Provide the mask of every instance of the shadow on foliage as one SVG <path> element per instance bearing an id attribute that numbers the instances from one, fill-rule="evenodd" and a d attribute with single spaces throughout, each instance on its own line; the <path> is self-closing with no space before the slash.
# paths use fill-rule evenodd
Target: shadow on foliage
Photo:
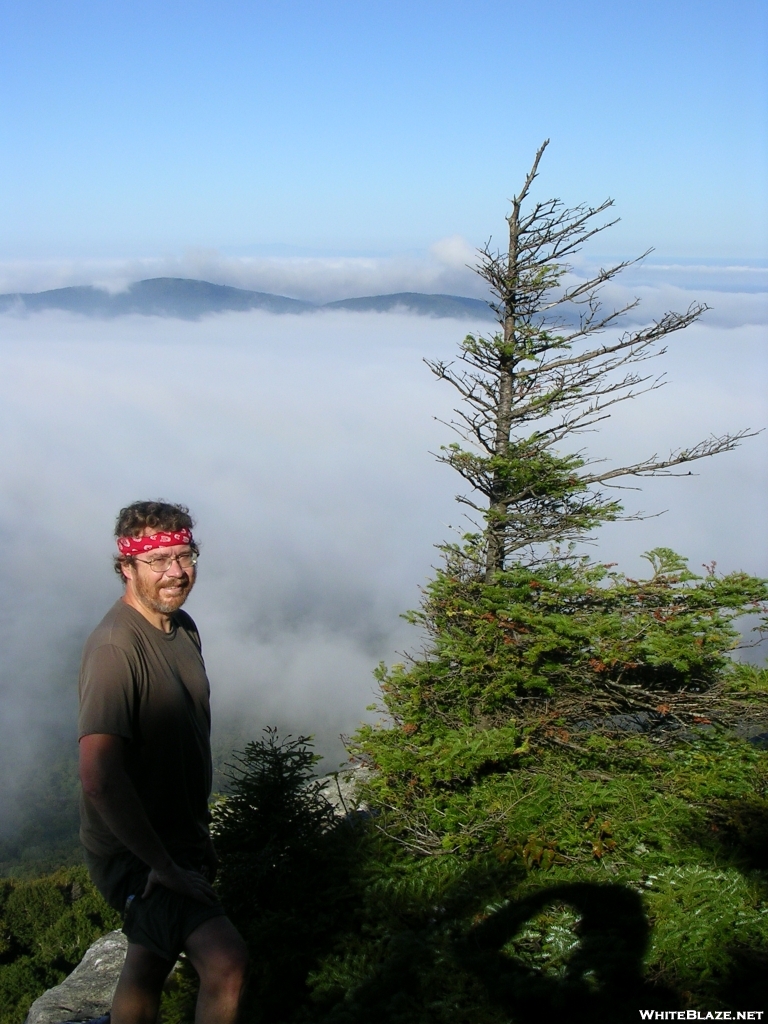
<path id="1" fill-rule="evenodd" d="M 532 1024 L 541 1020 L 580 1022 L 608 1020 L 615 1024 L 637 1020 L 638 1009 L 682 1009 L 695 997 L 669 978 L 669 988 L 642 973 L 650 934 L 641 896 L 629 886 L 576 881 L 531 889 L 532 876 L 519 864 L 487 857 L 413 857 L 371 825 L 376 820 L 356 813 L 339 820 L 311 776 L 316 759 L 303 738 L 281 741 L 269 730 L 264 740 L 249 744 L 232 769 L 230 793 L 214 813 L 214 829 L 222 863 L 219 887 L 225 906 L 249 945 L 254 967 L 245 1019 L 248 1024 L 487 1024 Z M 736 856 L 744 869 L 765 869 L 768 844 L 768 800 L 728 800 L 711 804 L 699 836 L 688 838 Z M 734 1009 L 764 1005 L 768 960 L 765 950 L 733 946 L 727 972 L 706 982 L 707 997 Z M 191 987 L 163 1017 L 171 1024 L 191 1021 L 194 993 Z"/>
<path id="2" fill-rule="evenodd" d="M 737 1010 L 752 1009 L 765 1009 L 768 1005 L 768 950 L 757 950 L 741 945 L 734 945 L 728 948 L 733 967 L 726 978 L 721 979 L 717 987 L 717 995 L 725 1007 Z"/>
<path id="3" fill-rule="evenodd" d="M 304 739 L 280 741 L 269 731 L 266 740 L 247 746 L 232 773 L 232 791 L 214 815 L 217 844 L 222 861 L 220 891 L 228 912 L 247 940 L 254 963 L 247 1022 L 311 1022 L 315 1024 L 422 1024 L 426 1022 L 493 1024 L 539 1020 L 636 1020 L 638 1007 L 668 1008 L 677 1005 L 672 994 L 648 984 L 642 979 L 642 960 L 648 941 L 648 928 L 639 895 L 624 886 L 581 883 L 550 886 L 516 901 L 506 899 L 525 872 L 493 858 L 464 862 L 450 858 L 404 859 L 401 850 L 378 835 L 358 815 L 339 821 L 309 778 L 315 760 Z M 526 926 L 554 908 L 555 916 L 570 913 L 573 932 L 563 929 L 570 943 L 555 964 L 545 968 L 525 954 Z"/>
<path id="4" fill-rule="evenodd" d="M 768 798 L 757 796 L 715 800 L 708 807 L 703 829 L 691 835 L 700 845 L 719 849 L 731 860 L 735 859 L 741 870 L 766 872 L 768 868 Z"/>
<path id="5" fill-rule="evenodd" d="M 323 1024 L 350 1024 L 364 1020 L 377 1024 L 420 1024 L 425 1021 L 477 1024 L 513 1021 L 517 1024 L 545 1020 L 576 1022 L 604 1019 L 616 1024 L 637 1020 L 638 1008 L 670 1009 L 679 1005 L 673 993 L 642 980 L 642 960 L 648 941 L 648 926 L 638 894 L 622 886 L 578 883 L 547 887 L 528 897 L 508 903 L 478 923 L 468 923 L 465 914 L 448 915 L 424 929 L 404 929 L 390 938 L 385 959 L 364 983 L 321 1017 Z M 555 971 L 542 972 L 515 955 L 514 943 L 529 923 L 551 908 L 576 912 L 578 943 Z"/>
<path id="6" fill-rule="evenodd" d="M 639 894 L 621 885 L 573 883 L 551 886 L 510 904 L 478 925 L 458 944 L 457 959 L 482 980 L 492 1000 L 510 1014 L 516 1022 L 540 1021 L 544 1013 L 548 1018 L 572 1022 L 605 1019 L 616 1022 L 636 1020 L 638 1008 L 669 1008 L 675 1005 L 673 995 L 649 984 L 642 978 L 643 958 L 648 944 L 649 930 Z M 564 905 L 576 912 L 579 943 L 555 977 L 536 971 L 504 952 L 504 947 L 520 934 L 526 924 L 551 905 Z"/>
<path id="7" fill-rule="evenodd" d="M 768 798 L 758 796 L 714 800 L 709 804 L 698 828 L 690 830 L 684 838 L 714 853 L 717 863 L 731 863 L 746 875 L 761 877 L 768 891 Z M 732 967 L 728 974 L 712 984 L 713 991 L 724 1006 L 735 1009 L 768 1007 L 768 948 L 755 948 L 739 941 L 738 935 L 734 935 L 728 951 Z"/>

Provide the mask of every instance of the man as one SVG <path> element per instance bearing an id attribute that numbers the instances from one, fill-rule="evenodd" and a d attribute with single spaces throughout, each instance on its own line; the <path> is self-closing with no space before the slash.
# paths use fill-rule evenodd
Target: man
<path id="1" fill-rule="evenodd" d="M 243 940 L 226 916 L 211 886 L 217 863 L 208 828 L 208 802 L 211 786 L 209 687 L 195 623 L 181 608 L 195 582 L 198 548 L 192 537 L 193 523 L 185 506 L 144 500 L 121 510 L 115 528 L 118 550 L 114 565 L 124 584 L 124 593 L 85 643 L 80 676 L 80 717 L 81 839 L 92 880 L 110 904 L 124 912 L 124 930 L 130 943 L 113 1002 L 111 1024 L 155 1024 L 163 984 L 183 949 L 201 978 L 195 1024 L 229 1024 L 236 1020 L 248 957 Z"/>

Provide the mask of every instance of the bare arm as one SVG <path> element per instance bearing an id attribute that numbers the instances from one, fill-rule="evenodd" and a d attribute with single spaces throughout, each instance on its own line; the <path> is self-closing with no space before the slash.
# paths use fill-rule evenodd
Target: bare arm
<path id="1" fill-rule="evenodd" d="M 215 892 L 201 874 L 180 868 L 173 860 L 150 823 L 133 784 L 125 770 L 124 755 L 124 740 L 118 736 L 106 734 L 89 734 L 80 740 L 80 778 L 84 792 L 110 830 L 133 854 L 150 867 L 150 873 L 144 895 L 148 895 L 157 884 L 209 904 L 216 902 Z"/>

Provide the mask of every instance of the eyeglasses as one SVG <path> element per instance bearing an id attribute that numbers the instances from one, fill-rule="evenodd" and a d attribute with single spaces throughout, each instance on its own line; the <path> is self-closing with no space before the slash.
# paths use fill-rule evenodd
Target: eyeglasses
<path id="1" fill-rule="evenodd" d="M 154 572 L 161 574 L 166 572 L 170 569 L 174 562 L 178 562 L 180 569 L 188 569 L 196 565 L 198 559 L 198 555 L 192 552 L 186 552 L 178 555 L 161 555 L 146 559 L 136 557 L 136 561 L 142 562 L 147 565 Z"/>

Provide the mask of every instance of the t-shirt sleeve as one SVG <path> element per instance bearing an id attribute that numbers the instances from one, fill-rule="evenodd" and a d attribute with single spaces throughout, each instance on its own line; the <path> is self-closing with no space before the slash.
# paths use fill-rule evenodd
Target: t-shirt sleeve
<path id="1" fill-rule="evenodd" d="M 196 625 L 193 619 L 184 611 L 180 609 L 175 616 L 177 625 L 183 629 L 192 641 L 202 657 L 202 645 L 199 633 Z"/>
<path id="2" fill-rule="evenodd" d="M 134 679 L 129 659 L 123 650 L 111 644 L 106 644 L 97 647 L 89 652 L 82 665 L 80 684 L 80 707 L 78 725 L 78 738 L 91 734 L 108 734 L 121 736 L 129 740 L 138 739 L 134 735 L 135 706 L 136 702 Z"/>

